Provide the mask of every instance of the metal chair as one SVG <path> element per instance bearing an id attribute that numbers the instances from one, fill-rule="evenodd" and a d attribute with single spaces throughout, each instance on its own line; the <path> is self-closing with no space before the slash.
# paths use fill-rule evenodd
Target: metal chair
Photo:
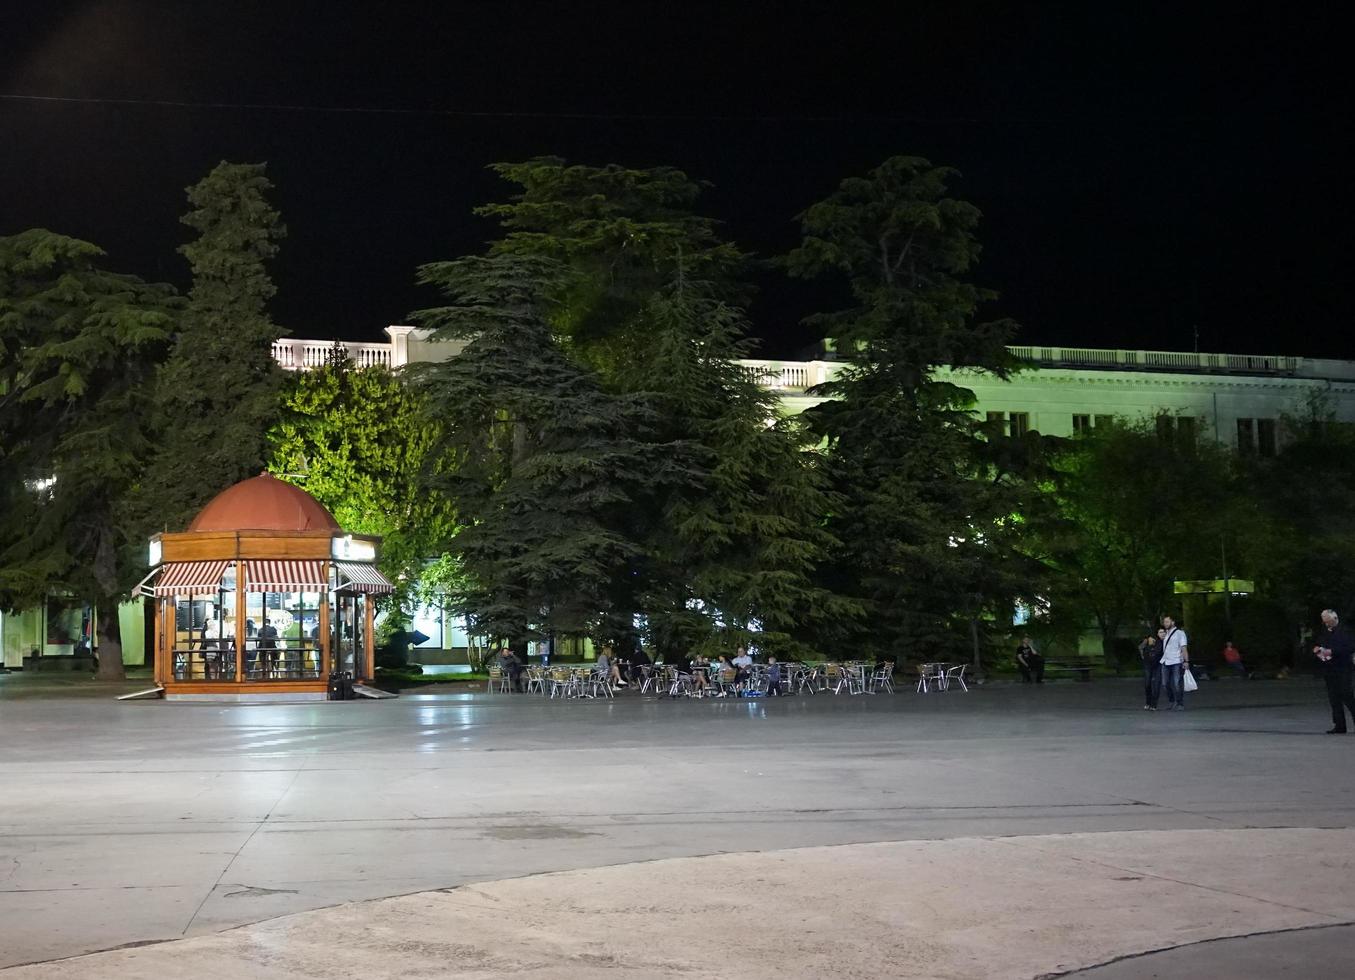
<path id="1" fill-rule="evenodd" d="M 949 689 L 949 686 L 952 681 L 958 681 L 963 691 L 968 692 L 968 689 L 964 679 L 964 673 L 967 665 L 960 665 L 949 668 L 945 673 L 944 678 L 944 689 Z"/>
<path id="2" fill-rule="evenodd" d="M 489 681 L 488 688 L 491 693 L 497 690 L 498 692 L 503 693 L 510 691 L 511 685 L 509 678 L 501 668 L 497 667 L 490 667 L 488 672 L 489 676 Z"/>
<path id="3" fill-rule="evenodd" d="M 892 685 L 893 671 L 892 664 L 883 664 L 870 675 L 869 682 L 869 690 L 873 693 L 877 693 L 882 688 L 890 693 L 894 693 Z"/>
<path id="4" fill-rule="evenodd" d="M 545 669 L 540 667 L 528 667 L 525 671 L 526 681 L 525 690 L 528 694 L 534 692 L 546 695 L 546 682 L 547 678 Z"/>
<path id="5" fill-rule="evenodd" d="M 927 693 L 929 690 L 929 682 L 934 679 L 934 675 L 930 674 L 928 669 L 933 666 L 930 664 L 918 664 L 916 667 L 919 677 L 916 691 L 920 693 Z"/>

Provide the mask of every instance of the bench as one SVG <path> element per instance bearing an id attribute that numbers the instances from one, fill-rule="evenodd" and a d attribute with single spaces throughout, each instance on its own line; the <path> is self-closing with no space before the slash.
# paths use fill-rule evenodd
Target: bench
<path id="1" fill-rule="evenodd" d="M 1046 661 L 1044 674 L 1059 673 L 1074 674 L 1078 675 L 1078 680 L 1089 682 L 1091 678 L 1091 673 L 1095 665 L 1091 657 L 1079 657 L 1056 661 Z"/>

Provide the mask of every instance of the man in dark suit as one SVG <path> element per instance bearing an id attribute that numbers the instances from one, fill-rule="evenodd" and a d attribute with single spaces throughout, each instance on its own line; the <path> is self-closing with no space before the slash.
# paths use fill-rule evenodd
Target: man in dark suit
<path id="1" fill-rule="evenodd" d="M 1347 732 L 1346 711 L 1355 719 L 1355 692 L 1352 688 L 1352 675 L 1355 670 L 1355 642 L 1340 623 L 1336 612 L 1328 608 L 1321 613 L 1324 628 L 1315 638 L 1314 653 L 1322 664 L 1334 725 L 1326 734 L 1343 734 Z"/>

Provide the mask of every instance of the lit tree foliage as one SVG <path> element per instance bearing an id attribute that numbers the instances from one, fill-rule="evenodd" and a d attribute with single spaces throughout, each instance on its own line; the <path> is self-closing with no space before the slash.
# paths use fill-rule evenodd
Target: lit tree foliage
<path id="1" fill-rule="evenodd" d="M 424 492 L 422 485 L 423 470 L 438 468 L 431 452 L 439 437 L 436 427 L 428 420 L 423 400 L 400 377 L 383 367 L 354 368 L 346 357 L 335 356 L 321 369 L 293 374 L 285 385 L 282 418 L 270 432 L 271 454 L 269 470 L 302 487 L 328 508 L 345 531 L 382 536 L 381 568 L 397 586 L 396 606 L 409 599 L 409 585 L 419 578 L 424 564 L 451 532 L 453 516 L 445 497 Z"/>

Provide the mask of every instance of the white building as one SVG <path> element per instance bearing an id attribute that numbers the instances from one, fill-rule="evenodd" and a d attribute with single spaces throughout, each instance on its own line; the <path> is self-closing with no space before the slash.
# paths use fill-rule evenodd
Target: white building
<path id="1" fill-rule="evenodd" d="M 978 412 L 1002 420 L 1011 434 L 1034 430 L 1050 436 L 1071 436 L 1095 426 L 1100 419 L 1115 416 L 1159 419 L 1162 427 L 1194 427 L 1225 445 L 1269 455 L 1275 451 L 1280 417 L 1301 412 L 1314 395 L 1322 395 L 1341 421 L 1355 421 L 1355 361 L 1271 355 L 1248 355 L 1030 346 L 1016 346 L 1010 351 L 1030 365 L 1007 382 L 982 373 L 946 372 L 943 376 L 975 392 Z M 822 399 L 807 394 L 808 390 L 834 377 L 842 362 L 826 358 L 805 360 L 750 360 L 742 362 L 769 388 L 777 392 L 787 413 L 798 412 Z M 407 326 L 389 326 L 387 343 L 343 343 L 356 366 L 378 364 L 394 368 L 413 362 L 441 360 L 459 350 L 461 345 L 430 342 L 427 331 Z M 288 339 L 274 343 L 274 357 L 287 369 L 304 369 L 325 364 L 334 342 Z"/>

